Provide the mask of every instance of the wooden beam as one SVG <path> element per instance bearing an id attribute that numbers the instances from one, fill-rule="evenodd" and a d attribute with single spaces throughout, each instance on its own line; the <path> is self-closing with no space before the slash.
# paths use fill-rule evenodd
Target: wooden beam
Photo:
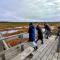
<path id="1" fill-rule="evenodd" d="M 11 60 L 24 60 L 27 56 L 33 52 L 34 48 L 30 47 L 27 48 L 21 53 Z"/>
<path id="2" fill-rule="evenodd" d="M 7 51 L 9 48 L 5 41 L 3 40 L 2 40 L 4 45 Z"/>

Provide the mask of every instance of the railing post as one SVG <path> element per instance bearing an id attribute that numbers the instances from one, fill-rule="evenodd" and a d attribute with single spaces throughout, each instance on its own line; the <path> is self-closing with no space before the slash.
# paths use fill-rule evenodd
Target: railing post
<path id="1" fill-rule="evenodd" d="M 21 52 L 24 51 L 24 45 L 22 43 L 21 48 Z"/>
<path id="2" fill-rule="evenodd" d="M 60 37 L 59 35 L 58 40 L 57 51 L 58 52 L 60 52 Z"/>
<path id="3" fill-rule="evenodd" d="M 5 41 L 3 40 L 2 40 L 4 45 L 7 51 L 9 48 Z"/>
<path id="4" fill-rule="evenodd" d="M 2 60 L 7 60 L 5 58 L 5 54 L 2 54 L 1 57 Z"/>
<path id="5" fill-rule="evenodd" d="M 23 34 L 21 34 L 17 36 L 20 38 L 23 39 Z"/>

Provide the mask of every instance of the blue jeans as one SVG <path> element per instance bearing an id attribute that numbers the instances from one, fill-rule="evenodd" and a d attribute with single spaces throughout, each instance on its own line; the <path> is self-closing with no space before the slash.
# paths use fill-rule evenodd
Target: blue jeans
<path id="1" fill-rule="evenodd" d="M 49 35 L 49 31 L 47 29 L 45 32 L 45 38 L 47 38 L 48 40 Z"/>

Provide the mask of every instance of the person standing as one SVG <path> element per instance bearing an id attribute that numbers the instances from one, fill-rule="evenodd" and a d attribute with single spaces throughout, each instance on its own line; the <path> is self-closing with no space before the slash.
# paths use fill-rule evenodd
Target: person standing
<path id="1" fill-rule="evenodd" d="M 57 34 L 56 39 L 58 39 L 57 51 L 58 52 L 60 52 L 60 27 L 59 25 Z"/>
<path id="2" fill-rule="evenodd" d="M 41 44 L 43 44 L 43 35 L 41 27 L 40 27 L 38 24 L 36 28 L 37 30 L 38 36 L 37 41 L 40 40 L 41 40 Z"/>
<path id="3" fill-rule="evenodd" d="M 45 33 L 45 38 L 48 39 L 49 35 L 50 37 L 51 30 L 49 26 L 47 25 L 49 24 L 44 23 Z"/>
<path id="4" fill-rule="evenodd" d="M 29 42 L 32 42 L 33 46 L 34 44 L 34 49 L 37 50 L 38 46 L 37 48 L 37 43 L 35 41 L 35 28 L 32 22 L 31 24 L 30 22 L 29 27 L 29 32 L 28 30 L 29 34 Z"/>

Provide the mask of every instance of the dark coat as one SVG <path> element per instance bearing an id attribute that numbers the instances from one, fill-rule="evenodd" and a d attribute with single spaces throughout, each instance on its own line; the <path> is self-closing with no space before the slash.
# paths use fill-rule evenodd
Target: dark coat
<path id="1" fill-rule="evenodd" d="M 47 25 L 44 26 L 45 30 L 50 31 L 51 31 L 50 27 Z"/>
<path id="2" fill-rule="evenodd" d="M 43 40 L 43 34 L 41 28 L 37 26 L 36 28 L 37 30 L 38 35 L 38 39 L 39 39 Z"/>
<path id="3" fill-rule="evenodd" d="M 32 25 L 33 26 L 29 26 L 29 41 L 35 41 L 35 27 Z"/>
<path id="4" fill-rule="evenodd" d="M 57 51 L 58 52 L 60 52 L 60 28 L 57 33 L 58 39 Z"/>
<path id="5" fill-rule="evenodd" d="M 60 30 L 58 30 L 57 35 L 58 36 L 60 36 Z"/>

